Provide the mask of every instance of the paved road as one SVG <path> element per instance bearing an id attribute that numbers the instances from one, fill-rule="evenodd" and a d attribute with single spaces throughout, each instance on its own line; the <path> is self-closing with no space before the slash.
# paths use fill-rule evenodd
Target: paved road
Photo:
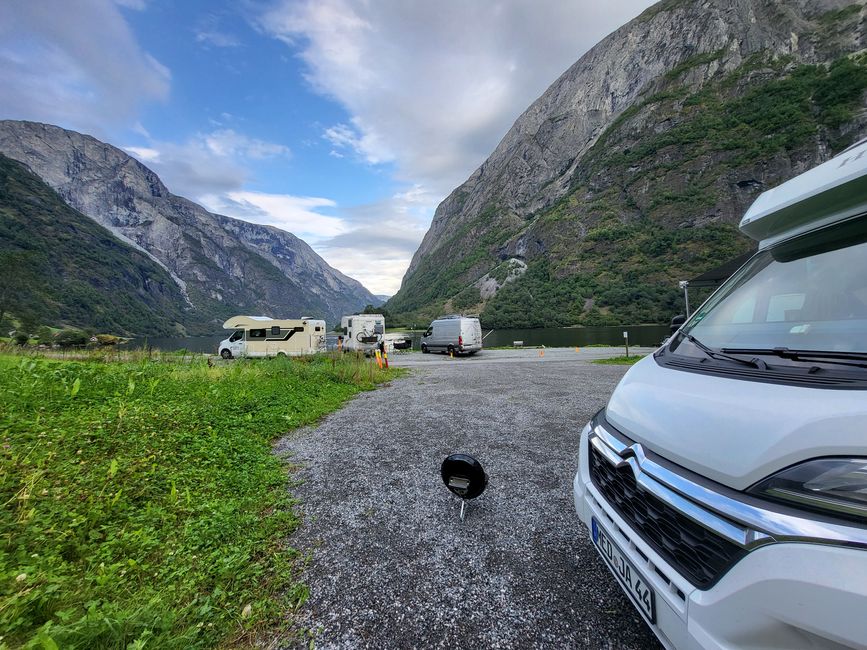
<path id="1" fill-rule="evenodd" d="M 418 351 L 407 352 L 399 351 L 392 352 L 389 356 L 390 364 L 400 367 L 425 367 L 453 363 L 480 365 L 493 363 L 508 364 L 517 362 L 538 363 L 548 363 L 586 361 L 624 355 L 625 351 L 623 347 L 585 347 L 583 348 L 534 348 L 491 350 L 485 350 L 474 355 L 453 357 L 440 353 L 423 354 Z M 652 353 L 655 348 L 629 346 L 630 355 L 646 355 Z"/>
<path id="2" fill-rule="evenodd" d="M 438 355 L 405 355 L 394 360 L 397 365 L 414 365 L 412 375 L 360 396 L 313 428 L 279 442 L 277 451 L 290 454 L 305 466 L 299 475 L 305 482 L 293 490 L 302 502 L 306 521 L 290 542 L 313 555 L 306 575 L 312 596 L 299 613 L 301 626 L 311 630 L 318 648 L 657 648 L 656 641 L 602 564 L 574 512 L 571 492 L 580 428 L 605 401 L 626 368 L 588 364 L 572 349 L 538 355 L 538 351 L 487 351 L 472 358 L 452 360 Z M 491 477 L 487 491 L 470 506 L 465 524 L 458 520 L 459 502 L 442 486 L 438 467 L 447 454 L 461 451 L 478 456 Z"/>

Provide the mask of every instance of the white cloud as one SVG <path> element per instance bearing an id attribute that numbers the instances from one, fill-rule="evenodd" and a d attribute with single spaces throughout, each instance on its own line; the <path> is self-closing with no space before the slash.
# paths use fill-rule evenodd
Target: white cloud
<path id="1" fill-rule="evenodd" d="M 213 30 L 208 31 L 200 31 L 196 33 L 196 42 L 221 48 L 236 47 L 240 45 L 240 41 L 234 36 L 230 34 Z"/>
<path id="2" fill-rule="evenodd" d="M 133 155 L 142 162 L 145 163 L 159 162 L 160 158 L 160 152 L 156 149 L 148 147 L 137 147 L 129 146 L 124 149 Z"/>
<path id="3" fill-rule="evenodd" d="M 289 148 L 282 145 L 250 137 L 230 129 L 220 129 L 208 133 L 198 134 L 182 143 L 150 141 L 147 146 L 125 146 L 125 150 L 155 171 L 171 191 L 197 201 L 204 196 L 218 196 L 243 189 L 251 176 L 249 163 L 271 158 L 285 158 L 291 155 Z"/>
<path id="4" fill-rule="evenodd" d="M 195 41 L 205 46 L 210 46 L 222 48 L 231 48 L 241 46 L 240 40 L 233 34 L 223 29 L 220 24 L 222 17 L 217 14 L 208 14 L 199 20 L 198 26 L 195 30 Z"/>
<path id="5" fill-rule="evenodd" d="M 214 154 L 220 156 L 249 158 L 259 160 L 276 156 L 289 156 L 291 152 L 289 148 L 283 145 L 268 142 L 240 134 L 230 129 L 223 129 L 205 135 L 203 139 L 206 146 Z"/>
<path id="6" fill-rule="evenodd" d="M 116 4 L 109 0 L 81 0 L 75 3 L 74 12 L 66 0 L 40 0 L 36 2 L 0 2 L 0 90 L 0 114 L 5 118 L 39 120 L 100 134 L 111 125 L 130 123 L 142 102 L 167 100 L 171 76 L 167 68 L 141 49 Z M 125 0 L 124 7 L 142 8 L 144 3 Z"/>
<path id="7" fill-rule="evenodd" d="M 342 218 L 323 214 L 317 210 L 336 207 L 335 202 L 329 199 L 317 197 L 306 197 L 239 190 L 216 196 L 204 196 L 199 199 L 211 211 L 257 223 L 270 225 L 289 231 L 312 245 L 324 239 L 340 235 L 349 229 Z"/>
<path id="8" fill-rule="evenodd" d="M 335 147 L 331 154 L 338 154 L 338 157 L 343 157 L 338 150 L 351 150 L 359 157 L 369 164 L 377 164 L 394 160 L 394 155 L 385 144 L 383 140 L 374 130 L 364 128 L 359 118 L 353 118 L 353 126 L 341 123 L 328 128 L 323 133 L 323 138 Z"/>
<path id="9" fill-rule="evenodd" d="M 488 3 L 453 0 L 412 4 L 399 0 L 279 0 L 259 18 L 260 28 L 299 51 L 308 68 L 308 79 L 316 91 L 336 99 L 350 112 L 351 122 L 331 125 L 322 134 L 338 154 L 349 150 L 367 163 L 395 162 L 400 180 L 423 184 L 443 196 L 460 183 L 488 156 L 521 112 L 593 44 L 651 4 L 651 0 L 615 0 L 604 2 L 548 0 Z"/>
<path id="10" fill-rule="evenodd" d="M 345 232 L 312 244 L 315 250 L 334 267 L 357 279 L 374 293 L 392 295 L 399 289 L 401 277 L 423 237 L 427 228 L 437 201 L 437 197 L 418 185 L 381 201 L 340 211 L 347 228 Z"/>

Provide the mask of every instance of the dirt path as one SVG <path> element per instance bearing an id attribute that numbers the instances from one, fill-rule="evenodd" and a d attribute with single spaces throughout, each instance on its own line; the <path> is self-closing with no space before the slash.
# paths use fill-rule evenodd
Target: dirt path
<path id="1" fill-rule="evenodd" d="M 304 505 L 306 522 L 291 540 L 296 547 L 313 553 L 307 576 L 312 595 L 300 613 L 300 624 L 313 631 L 318 648 L 544 648 L 655 648 L 657 643 L 597 556 L 573 509 L 571 488 L 581 427 L 606 400 L 625 368 L 589 364 L 566 356 L 540 363 L 531 358 L 510 363 L 448 363 L 416 368 L 411 375 L 377 391 L 363 394 L 316 427 L 279 442 L 278 449 L 304 464 L 304 484 L 294 490 Z M 443 457 L 454 452 L 472 453 L 484 464 L 490 479 L 487 491 L 471 505 L 464 524 L 458 520 L 459 502 L 444 488 L 438 473 Z M 493 362 L 497 352 L 485 352 Z"/>

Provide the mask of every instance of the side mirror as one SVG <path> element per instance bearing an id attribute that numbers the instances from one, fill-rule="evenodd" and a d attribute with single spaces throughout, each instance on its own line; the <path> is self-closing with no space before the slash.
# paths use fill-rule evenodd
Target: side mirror
<path id="1" fill-rule="evenodd" d="M 671 334 L 674 334 L 686 320 L 686 317 L 683 315 L 676 315 L 671 319 L 670 324 L 670 330 Z"/>

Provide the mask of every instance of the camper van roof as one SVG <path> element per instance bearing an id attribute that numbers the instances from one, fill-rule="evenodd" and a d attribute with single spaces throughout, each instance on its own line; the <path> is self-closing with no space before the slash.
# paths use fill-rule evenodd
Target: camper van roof
<path id="1" fill-rule="evenodd" d="M 240 329 L 254 327 L 263 327 L 265 323 L 276 324 L 278 325 L 291 323 L 293 326 L 302 323 L 302 319 L 274 319 L 263 316 L 245 316 L 241 315 L 230 318 L 223 325 L 223 329 Z"/>
<path id="2" fill-rule="evenodd" d="M 747 211 L 740 224 L 741 232 L 760 242 L 760 249 L 790 238 L 854 217 L 867 211 L 867 139 L 853 146 L 828 161 L 761 194 Z"/>

